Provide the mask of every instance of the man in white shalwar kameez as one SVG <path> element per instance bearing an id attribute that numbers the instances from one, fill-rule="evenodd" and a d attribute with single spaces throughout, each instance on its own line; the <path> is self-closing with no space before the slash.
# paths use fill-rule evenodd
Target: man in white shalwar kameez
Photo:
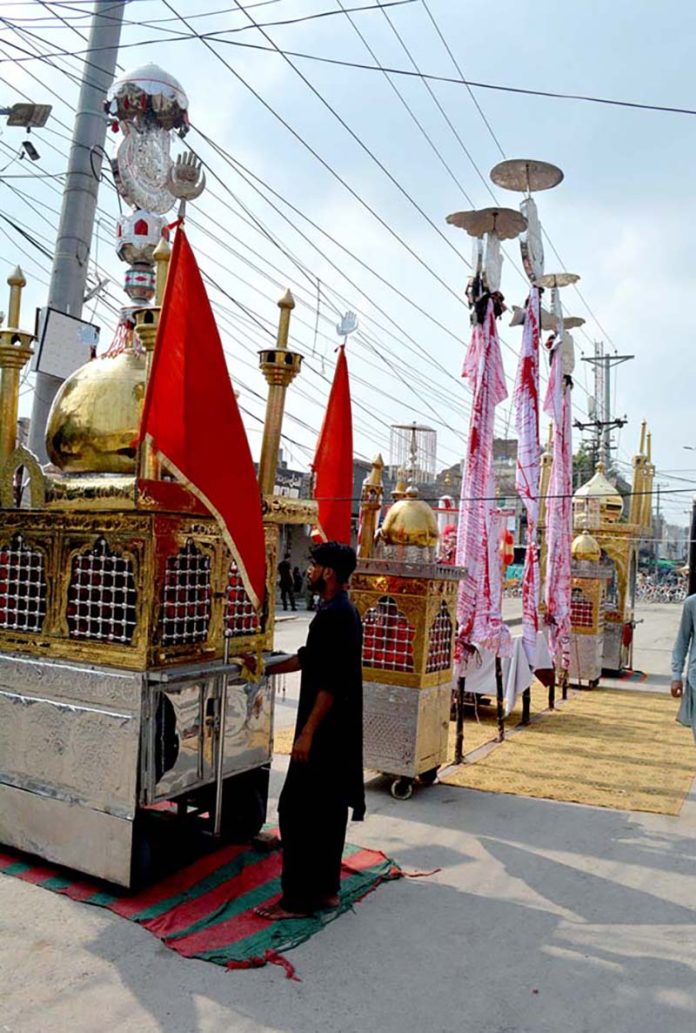
<path id="1" fill-rule="evenodd" d="M 677 719 L 680 723 L 691 728 L 696 742 L 696 594 L 687 597 L 684 603 L 681 620 L 672 656 L 672 674 L 671 693 L 673 697 L 682 699 Z M 685 683 L 683 679 L 684 665 L 688 655 Z"/>

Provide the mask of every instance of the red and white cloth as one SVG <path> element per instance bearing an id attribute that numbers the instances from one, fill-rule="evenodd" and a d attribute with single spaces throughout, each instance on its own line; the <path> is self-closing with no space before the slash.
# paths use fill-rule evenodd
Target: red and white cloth
<path id="1" fill-rule="evenodd" d="M 570 659 L 571 552 L 572 538 L 572 455 L 571 388 L 563 376 L 561 344 L 560 340 L 552 355 L 551 368 L 544 409 L 552 418 L 554 426 L 552 468 L 547 506 L 547 562 L 545 591 L 546 619 L 549 626 L 551 651 L 557 664 L 564 670 L 569 669 Z"/>
<path id="2" fill-rule="evenodd" d="M 531 287 L 526 309 L 522 345 L 513 397 L 518 443 L 516 477 L 516 489 L 525 506 L 527 518 L 527 544 L 522 583 L 523 629 L 522 640 L 530 665 L 533 661 L 537 640 L 540 567 L 536 536 L 539 506 L 540 453 L 539 426 L 539 352 L 540 330 L 540 299 L 538 287 Z"/>
<path id="3" fill-rule="evenodd" d="M 495 484 L 493 468 L 493 446 L 495 407 L 508 396 L 493 305 L 489 300 L 484 322 L 474 326 L 462 374 L 468 381 L 472 391 L 472 404 L 467 449 L 462 476 L 459 529 L 456 554 L 457 564 L 467 568 L 467 576 L 460 581 L 457 609 L 459 656 L 462 644 L 475 642 L 499 655 L 507 655 L 510 650 L 510 635 L 502 620 L 502 573 L 498 549 L 501 521 L 495 499 Z"/>

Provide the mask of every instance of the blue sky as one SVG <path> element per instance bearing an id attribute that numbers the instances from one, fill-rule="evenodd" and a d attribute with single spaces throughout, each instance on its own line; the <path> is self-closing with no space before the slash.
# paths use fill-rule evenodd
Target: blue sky
<path id="1" fill-rule="evenodd" d="M 211 288 L 233 379 L 239 388 L 253 450 L 258 451 L 264 384 L 255 368 L 255 351 L 270 340 L 255 319 L 272 329 L 277 319 L 275 301 L 289 283 L 298 297 L 291 334 L 307 365 L 289 396 L 285 446 L 293 465 L 306 466 L 319 426 L 334 359 L 336 310 L 361 309 L 361 333 L 351 341 L 349 357 L 356 405 L 356 446 L 359 454 L 389 453 L 389 424 L 417 420 L 437 428 L 440 465 L 456 462 L 466 436 L 469 398 L 458 378 L 469 330 L 463 299 L 470 248 L 467 236 L 444 223 L 449 212 L 470 207 L 494 203 L 486 185 L 489 169 L 503 156 L 544 158 L 564 168 L 562 186 L 536 197 L 543 223 L 567 268 L 580 273 L 583 300 L 570 288 L 562 295 L 566 310 L 588 320 L 575 336 L 578 355 L 575 414 L 583 419 L 592 376 L 580 353 L 591 354 L 593 339 L 637 358 L 619 369 L 615 410 L 630 420 L 620 437 L 618 459 L 628 463 L 645 416 L 653 429 L 654 455 L 665 487 L 688 492 L 663 496 L 669 518 L 681 523 L 696 481 L 696 460 L 682 446 L 696 443 L 689 378 L 692 366 L 688 309 L 694 278 L 693 205 L 694 117 L 473 89 L 499 143 L 495 142 L 464 85 L 431 84 L 458 136 L 448 126 L 420 79 L 393 78 L 454 175 L 455 182 L 412 121 L 383 74 L 296 59 L 297 66 L 438 228 L 432 227 L 279 55 L 218 43 L 214 48 L 378 214 L 446 285 L 440 284 L 255 98 L 197 38 L 172 41 L 173 32 L 189 34 L 161 0 L 133 0 L 127 8 L 120 61 L 125 69 L 153 60 L 177 76 L 190 97 L 191 122 L 285 199 L 276 203 L 307 235 L 301 236 L 193 130 L 187 139 L 210 166 L 209 189 L 191 210 L 189 234 L 203 267 L 247 312 Z M 425 0 L 466 78 L 492 83 L 669 105 L 693 106 L 695 8 L 682 2 L 589 2 L 553 5 L 506 0 L 496 3 L 491 24 L 481 24 L 481 7 L 465 0 Z M 26 95 L 56 104 L 49 128 L 31 135 L 42 157 L 35 166 L 13 159 L 22 136 L 5 127 L 0 139 L 2 210 L 49 247 L 55 235 L 61 180 L 37 177 L 65 171 L 68 129 L 79 88 L 69 76 L 79 69 L 80 57 L 13 63 L 18 46 L 44 53 L 83 49 L 90 5 L 74 0 L 60 5 L 0 3 L 0 15 L 12 23 L 0 44 L 0 95 L 6 104 Z M 278 48 L 372 64 L 372 58 L 343 12 L 333 16 L 265 29 Z M 385 10 L 422 72 L 458 75 L 420 0 Z M 0 227 L 0 270 L 20 261 L 29 279 L 26 313 L 45 300 L 48 260 L 4 222 Z M 126 301 L 120 289 L 124 269 L 113 253 L 112 232 L 118 205 L 112 189 L 101 185 L 99 236 L 92 255 L 109 278 L 112 307 Z M 234 29 L 250 23 L 233 0 L 182 0 L 171 5 L 201 33 Z M 382 10 L 368 10 L 350 14 L 383 65 L 404 69 L 413 67 Z M 339 9 L 338 0 L 280 0 L 255 7 L 243 0 L 256 22 L 271 22 Z M 526 291 L 514 242 L 504 269 L 503 289 L 508 303 L 522 304 Z M 378 272 L 380 280 L 284 206 L 287 200 Z M 506 369 L 512 381 L 521 331 L 501 323 Z M 109 342 L 116 318 L 102 303 L 84 313 L 102 324 L 102 343 Z M 228 36 L 236 42 L 270 44 L 254 28 Z M 508 403 L 501 405 L 497 432 L 511 431 Z M 519 197 L 491 187 L 499 201 L 515 208 Z M 553 272 L 560 264 L 547 246 L 546 269 Z M 344 0 L 344 7 L 372 6 L 375 0 Z M 317 277 L 322 297 L 317 321 Z M 28 379 L 22 406 L 31 402 Z"/>

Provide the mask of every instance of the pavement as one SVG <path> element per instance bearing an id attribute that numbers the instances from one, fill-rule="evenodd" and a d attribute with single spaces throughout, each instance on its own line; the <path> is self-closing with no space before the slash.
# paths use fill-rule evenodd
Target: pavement
<path id="1" fill-rule="evenodd" d="M 429 878 L 405 879 L 384 886 L 290 955 L 302 982 L 290 982 L 279 968 L 234 972 L 172 954 L 147 932 L 106 912 L 76 903 L 10 878 L 0 877 L 0 1033 L 209 1033 L 287 1031 L 294 1033 L 421 1033 L 692 1033 L 696 1027 L 696 793 L 693 789 L 679 817 L 631 813 L 439 786 L 418 790 L 408 802 L 395 802 L 378 781 L 368 788 L 368 820 L 349 829 L 351 841 L 386 851 L 408 870 L 440 870 Z M 638 626 L 635 665 L 664 676 L 681 607 L 646 606 L 646 622 Z M 277 648 L 293 649 L 303 640 L 310 615 L 300 614 L 278 626 Z M 288 682 L 285 699 L 278 699 L 278 725 L 293 721 L 295 687 Z M 271 818 L 288 758 L 273 759 Z"/>

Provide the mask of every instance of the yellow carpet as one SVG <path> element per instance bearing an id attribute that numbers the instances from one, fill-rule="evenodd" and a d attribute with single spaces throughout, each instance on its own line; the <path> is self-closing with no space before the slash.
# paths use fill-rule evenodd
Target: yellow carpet
<path id="1" fill-rule="evenodd" d="M 696 750 L 690 730 L 675 723 L 676 703 L 669 695 L 602 688 L 576 694 L 560 709 L 548 713 L 474 763 L 466 763 L 439 778 L 441 782 L 455 786 L 613 808 L 677 815 L 696 773 Z"/>
<path id="2" fill-rule="evenodd" d="M 464 755 L 471 753 L 487 743 L 495 740 L 498 734 L 495 701 L 491 705 L 478 707 L 476 711 L 472 708 L 467 708 L 464 725 Z M 274 732 L 274 752 L 278 754 L 291 754 L 294 732 L 294 726 Z M 531 713 L 535 714 L 545 709 L 548 704 L 548 690 L 538 683 L 533 683 L 531 695 Z M 506 730 L 514 728 L 520 720 L 522 703 L 520 696 L 515 707 L 506 720 Z M 449 760 L 453 761 L 455 752 L 456 726 L 454 722 L 450 722 L 448 756 Z"/>

